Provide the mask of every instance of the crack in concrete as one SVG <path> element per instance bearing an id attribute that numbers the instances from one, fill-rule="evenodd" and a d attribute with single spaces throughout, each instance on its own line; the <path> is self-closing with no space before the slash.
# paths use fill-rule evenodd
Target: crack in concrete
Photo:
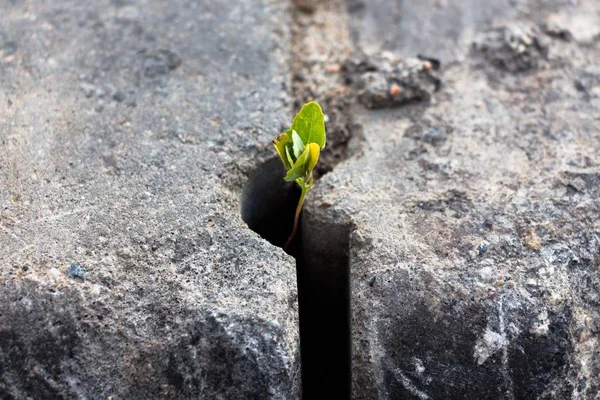
<path id="1" fill-rule="evenodd" d="M 345 63 L 355 52 L 350 29 L 348 12 L 345 0 L 331 0 L 316 2 L 295 0 L 296 7 L 293 11 L 292 34 L 292 52 L 291 65 L 293 76 L 293 88 L 296 110 L 311 99 L 320 102 L 326 114 L 326 123 L 328 143 L 316 169 L 316 178 L 328 173 L 340 162 L 348 158 L 359 150 L 350 142 L 356 131 L 350 109 L 355 100 L 353 89 L 347 85 L 344 69 Z"/>

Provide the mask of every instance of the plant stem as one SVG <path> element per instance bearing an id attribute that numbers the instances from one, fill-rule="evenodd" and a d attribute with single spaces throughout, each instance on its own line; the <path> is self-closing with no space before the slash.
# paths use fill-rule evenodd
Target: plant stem
<path id="1" fill-rule="evenodd" d="M 284 250 L 287 250 L 294 238 L 296 234 L 298 226 L 299 220 L 303 205 L 306 195 L 312 186 L 312 176 L 311 176 L 308 184 L 297 182 L 301 187 L 302 191 L 296 210 L 294 221 L 293 229 L 284 247 Z"/>

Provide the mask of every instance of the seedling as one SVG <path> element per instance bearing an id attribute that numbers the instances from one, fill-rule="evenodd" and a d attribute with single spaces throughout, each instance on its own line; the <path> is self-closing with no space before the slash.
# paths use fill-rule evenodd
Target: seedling
<path id="1" fill-rule="evenodd" d="M 296 182 L 300 187 L 302 192 L 297 206 L 292 231 L 284 247 L 286 250 L 295 237 L 298 226 L 299 218 L 306 195 L 313 185 L 313 170 L 318 160 L 321 151 L 326 145 L 326 136 L 323 112 L 319 104 L 313 101 L 304 105 L 293 121 L 291 128 L 279 135 L 273 142 L 276 150 L 280 157 L 287 172 L 283 180 L 289 182 Z"/>

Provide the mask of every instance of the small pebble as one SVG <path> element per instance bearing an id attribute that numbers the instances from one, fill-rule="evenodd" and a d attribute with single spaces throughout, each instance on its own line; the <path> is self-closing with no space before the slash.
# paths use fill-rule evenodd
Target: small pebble
<path id="1" fill-rule="evenodd" d="M 423 140 L 428 143 L 435 145 L 439 144 L 445 141 L 445 139 L 440 129 L 436 128 L 431 128 L 424 132 L 423 136 Z M 487 243 L 485 241 L 481 243 Z M 487 246 L 486 244 L 486 248 L 487 250 Z"/>
<path id="2" fill-rule="evenodd" d="M 534 279 L 529 279 L 527 282 L 527 286 L 532 287 L 536 287 L 538 286 L 538 282 Z"/>
<path id="3" fill-rule="evenodd" d="M 489 243 L 487 241 L 483 240 L 477 247 L 478 256 L 482 256 L 487 252 L 488 246 Z"/>
<path id="4" fill-rule="evenodd" d="M 398 95 L 402 92 L 402 88 L 398 85 L 397 84 L 393 84 L 390 89 L 390 94 L 393 98 L 394 97 Z"/>
<path id="5" fill-rule="evenodd" d="M 338 64 L 331 64 L 326 66 L 326 71 L 329 73 L 339 73 L 341 69 L 340 65 Z"/>
<path id="6" fill-rule="evenodd" d="M 48 272 L 48 274 L 54 282 L 56 282 L 61 279 L 61 274 L 59 270 L 55 268 L 51 268 Z"/>
<path id="7" fill-rule="evenodd" d="M 86 270 L 82 267 L 80 263 L 74 262 L 68 267 L 67 272 L 67 274 L 72 278 L 79 278 L 83 279 L 86 272 Z"/>
<path id="8" fill-rule="evenodd" d="M 101 293 L 102 286 L 98 284 L 93 284 L 90 290 L 90 296 L 94 298 L 99 297 Z"/>
<path id="9" fill-rule="evenodd" d="M 115 101 L 120 102 L 124 101 L 126 97 L 124 93 L 121 91 L 116 91 L 113 95 L 112 97 Z"/>
<path id="10" fill-rule="evenodd" d="M 479 272 L 480 276 L 483 281 L 488 282 L 492 279 L 493 273 L 493 271 L 491 267 L 487 267 L 488 266 L 481 268 L 481 270 Z"/>
<path id="11" fill-rule="evenodd" d="M 376 276 L 373 276 L 369 281 L 369 286 L 372 287 L 373 287 L 376 281 Z"/>

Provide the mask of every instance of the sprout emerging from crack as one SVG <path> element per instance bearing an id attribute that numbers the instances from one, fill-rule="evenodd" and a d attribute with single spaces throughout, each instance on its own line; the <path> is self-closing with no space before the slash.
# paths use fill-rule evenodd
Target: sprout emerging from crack
<path id="1" fill-rule="evenodd" d="M 313 185 L 313 170 L 318 160 L 321 151 L 326 145 L 326 136 L 324 120 L 324 115 L 320 106 L 316 101 L 305 104 L 293 120 L 292 127 L 272 141 L 280 157 L 287 172 L 283 180 L 289 182 L 295 181 L 301 188 L 301 195 L 296 210 L 293 229 L 283 249 L 287 249 L 294 238 L 298 227 L 299 218 L 306 195 Z"/>

